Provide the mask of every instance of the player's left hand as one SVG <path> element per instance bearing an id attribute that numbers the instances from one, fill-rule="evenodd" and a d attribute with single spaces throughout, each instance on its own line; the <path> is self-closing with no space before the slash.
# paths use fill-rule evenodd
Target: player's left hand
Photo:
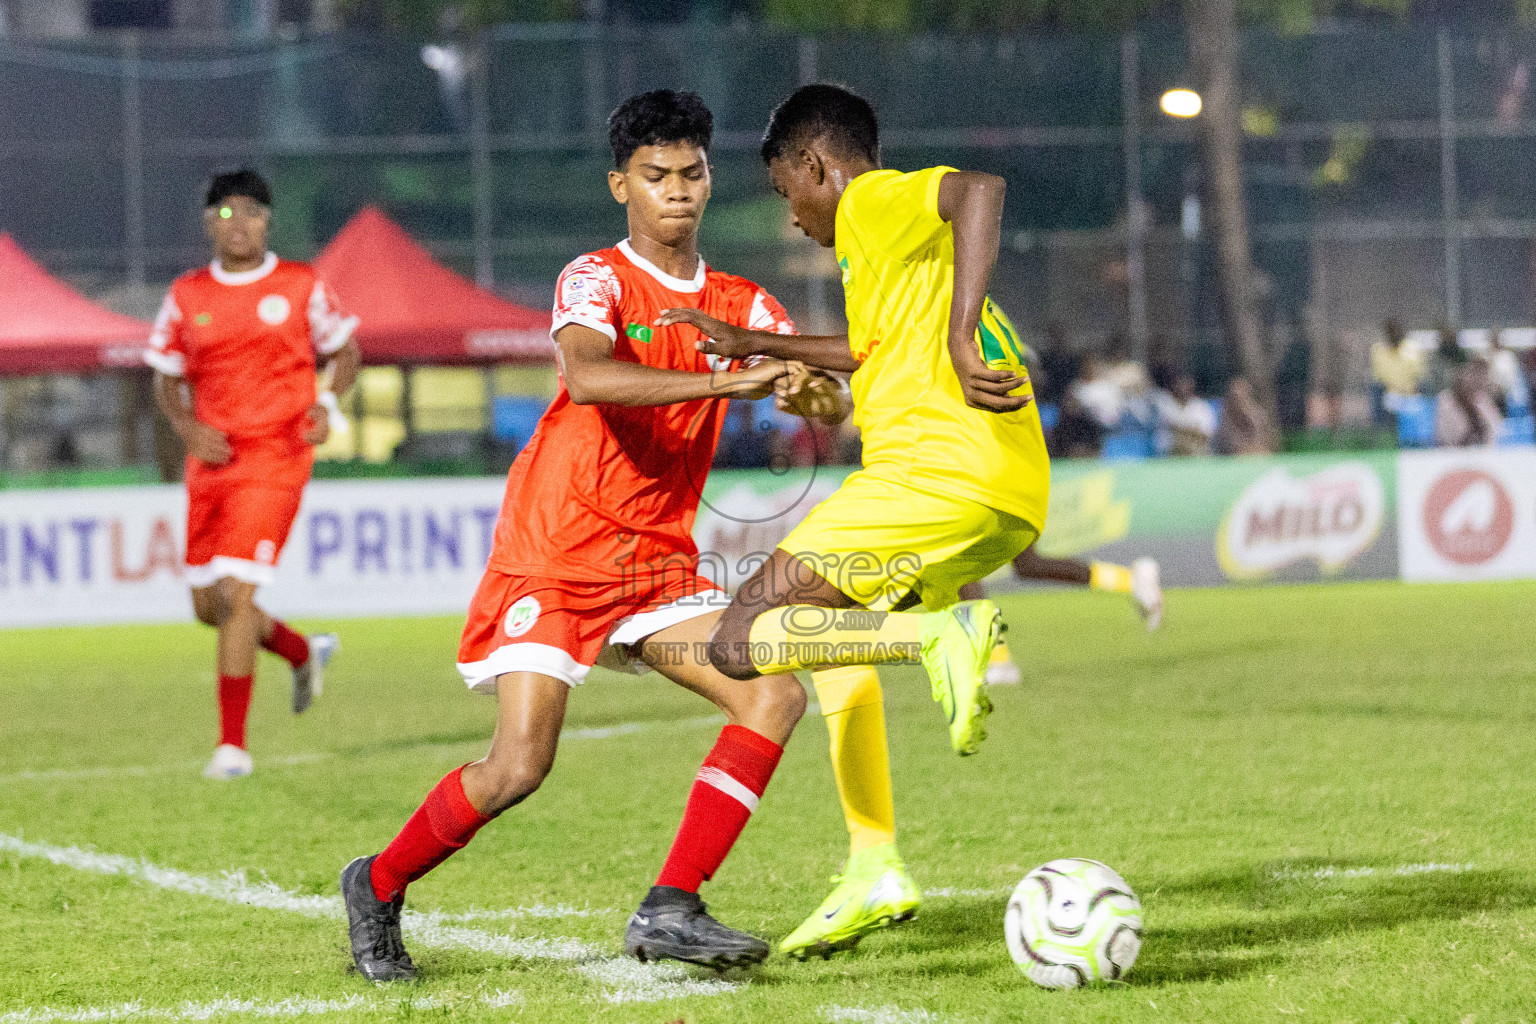
<path id="1" fill-rule="evenodd" d="M 1017 411 L 1033 400 L 1030 395 L 1013 395 L 1009 393 L 1028 382 L 1011 372 L 989 369 L 969 339 L 964 338 L 958 342 L 951 336 L 949 347 L 952 365 L 956 372 L 965 402 L 970 407 L 984 411 L 999 413 Z"/>
<path id="2" fill-rule="evenodd" d="M 330 434 L 329 414 L 325 406 L 316 401 L 306 412 L 306 423 L 302 432 L 303 441 L 313 446 L 324 445 Z"/>

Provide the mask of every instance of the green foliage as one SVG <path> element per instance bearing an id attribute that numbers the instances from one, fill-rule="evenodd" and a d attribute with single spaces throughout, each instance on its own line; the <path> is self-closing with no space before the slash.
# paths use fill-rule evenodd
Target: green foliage
<path id="1" fill-rule="evenodd" d="M 1095 31 L 1124 29 L 1166 5 L 1154 0 L 934 0 L 851 0 L 841 3 L 827 3 L 822 0 L 764 0 L 764 14 L 771 23 L 791 30 L 818 32 L 845 30 L 900 31 L 1049 28 Z"/>
<path id="2" fill-rule="evenodd" d="M 506 22 L 537 22 L 573 20 L 579 16 L 579 0 L 341 0 L 340 8 L 345 16 L 374 15 L 390 30 L 426 35 L 432 35 L 461 28 L 473 29 Z"/>
<path id="3" fill-rule="evenodd" d="M 1238 0 L 1239 16 L 1245 23 L 1267 25 L 1287 34 L 1300 34 L 1313 28 L 1317 20 L 1333 16 L 1346 6 L 1355 9 L 1366 8 L 1389 15 L 1406 16 L 1410 11 L 1412 0 L 1356 0 L 1348 5 L 1340 0 Z"/>
<path id="4" fill-rule="evenodd" d="M 1157 0 L 850 0 L 844 3 L 827 3 L 822 0 L 765 0 L 764 12 L 771 23 L 798 31 L 874 30 L 888 31 L 1050 28 L 1083 31 L 1120 31 L 1178 6 Z M 1346 6 L 1344 0 L 1239 0 L 1240 16 L 1245 23 L 1269 25 L 1289 34 L 1310 30 L 1319 19 L 1330 17 Z M 1407 16 L 1412 0 L 1355 0 L 1351 8 L 1370 8 L 1390 15 Z M 1536 21 L 1536 0 L 1518 0 L 1531 19 Z"/>

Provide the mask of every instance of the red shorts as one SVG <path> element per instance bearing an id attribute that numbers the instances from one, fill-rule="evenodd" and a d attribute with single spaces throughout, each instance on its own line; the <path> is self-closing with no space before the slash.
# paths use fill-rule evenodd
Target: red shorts
<path id="1" fill-rule="evenodd" d="M 185 578 L 191 587 L 208 587 L 224 576 L 263 586 L 272 583 L 277 562 L 297 514 L 312 461 L 312 457 L 279 459 L 261 458 L 239 443 L 234 460 L 224 466 L 210 467 L 191 457 L 187 461 L 188 516 Z"/>
<path id="2" fill-rule="evenodd" d="M 654 587 L 639 590 L 632 582 L 575 583 L 540 577 L 514 576 L 487 568 L 471 603 L 458 654 L 458 668 L 467 685 L 476 692 L 494 694 L 499 674 L 526 670 L 552 676 L 574 686 L 582 682 L 593 665 L 639 673 L 649 669 L 633 657 L 629 647 L 672 625 L 725 608 L 730 598 L 705 577 L 670 573 Z"/>

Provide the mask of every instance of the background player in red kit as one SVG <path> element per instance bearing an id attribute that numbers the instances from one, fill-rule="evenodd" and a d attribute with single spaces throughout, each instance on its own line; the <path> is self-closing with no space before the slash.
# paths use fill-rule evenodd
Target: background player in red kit
<path id="1" fill-rule="evenodd" d="M 794 329 L 780 305 L 754 283 L 707 268 L 697 253 L 697 232 L 709 194 L 710 113 L 697 96 L 664 90 L 632 97 L 608 121 L 616 166 L 608 179 L 614 199 L 626 207 L 630 238 L 570 263 L 559 280 L 552 329 L 561 361 L 562 387 L 511 470 L 489 564 L 469 611 L 457 662 L 470 689 L 498 696 L 498 723 L 487 757 L 447 774 L 383 853 L 354 860 L 342 873 L 353 957 L 360 972 L 374 981 L 410 979 L 416 972 L 401 942 L 399 922 L 405 887 L 466 844 L 485 823 L 533 793 L 550 770 L 570 690 L 596 665 L 649 667 L 718 704 L 729 720 L 696 777 L 679 831 L 657 882 L 628 925 L 625 949 L 642 960 L 669 957 L 717 967 L 760 962 L 769 951 L 760 938 L 726 928 L 708 915 L 696 892 L 723 861 L 764 791 L 788 737 L 807 705 L 804 690 L 791 675 L 772 675 L 738 684 L 694 653 L 708 637 L 727 596 L 700 575 L 691 526 L 731 396 L 764 394 L 775 381 L 803 375 L 805 367 L 771 358 L 737 372 L 730 361 L 699 354 L 695 328 L 655 328 L 660 312 L 672 306 L 695 306 L 729 322 L 788 333 Z"/>
<path id="2" fill-rule="evenodd" d="M 266 248 L 271 202 L 270 188 L 256 172 L 242 170 L 214 176 L 205 198 L 204 224 L 215 254 L 211 264 L 177 278 L 163 302 L 145 359 L 156 371 L 156 401 L 186 445 L 188 529 L 185 573 L 198 620 L 217 628 L 221 738 L 204 775 L 224 779 L 247 775 L 253 768 L 244 737 L 258 645 L 285 658 L 293 669 L 292 709 L 303 712 L 321 687 L 321 672 L 338 645 L 333 633 L 305 638 L 255 605 L 257 587 L 270 583 L 311 471 L 314 450 L 329 434 L 329 415 L 356 377 L 360 357 L 352 335 L 358 322 L 337 309 L 334 299 L 307 264 L 280 260 Z M 317 389 L 317 357 L 326 363 L 327 391 Z"/>

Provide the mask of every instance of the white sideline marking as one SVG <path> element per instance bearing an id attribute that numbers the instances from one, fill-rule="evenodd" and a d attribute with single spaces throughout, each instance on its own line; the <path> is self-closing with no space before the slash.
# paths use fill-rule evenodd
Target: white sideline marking
<path id="1" fill-rule="evenodd" d="M 1285 869 L 1272 872 L 1274 880 L 1287 881 L 1366 877 L 1376 875 L 1407 876 L 1428 873 L 1461 873 L 1474 870 L 1475 864 L 1441 863 L 1430 862 L 1377 868 L 1368 866 L 1349 868 L 1329 866 L 1313 869 Z"/>
<path id="2" fill-rule="evenodd" d="M 458 923 L 486 920 L 514 920 L 526 918 L 558 919 L 576 917 L 585 917 L 619 912 L 612 908 L 594 910 L 589 908 L 578 908 L 563 903 L 552 905 L 537 903 L 527 906 L 498 910 L 472 908 L 468 911 L 458 912 L 432 911 L 418 912 L 421 918 L 433 924 Z"/>
<path id="3" fill-rule="evenodd" d="M 7 775 L 0 775 L 0 784 L 36 781 L 63 781 L 126 777 L 140 777 L 167 772 L 200 770 L 206 763 L 202 760 L 147 766 L 112 766 L 82 769 L 25 770 Z M 326 752 L 314 752 L 263 758 L 262 765 L 293 765 L 317 762 L 335 756 Z"/>
<path id="4" fill-rule="evenodd" d="M 76 769 L 25 770 L 0 776 L 0 785 L 29 782 L 66 781 L 147 776 L 163 773 L 200 770 L 206 762 L 199 760 L 146 766 L 137 765 Z M 670 721 L 631 722 L 602 727 L 568 728 L 561 731 L 561 741 L 568 742 L 598 740 L 630 735 L 663 728 L 691 728 L 725 723 L 723 715 L 710 715 Z M 312 752 L 261 758 L 258 765 L 294 765 L 312 763 L 344 756 L 333 752 Z M 455 748 L 476 740 L 460 740 L 449 743 L 421 744 L 422 748 Z"/>
<path id="5" fill-rule="evenodd" d="M 370 999 L 356 994 L 337 999 L 290 998 L 278 1001 L 262 1001 L 227 997 L 203 1003 L 186 1002 L 174 1007 L 149 1007 L 138 1001 L 103 1007 L 86 1007 L 73 1009 L 29 1008 L 0 1015 L 0 1024 L 51 1024 L 55 1022 L 98 1022 L 139 1019 L 203 1021 L 236 1014 L 283 1018 L 353 1011 L 373 1013 L 396 1010 L 409 1004 L 415 1011 L 454 1007 L 465 1001 L 431 996 L 393 1000 Z M 514 991 L 498 991 L 473 999 L 475 1004 L 489 1008 L 503 1008 L 523 1005 L 523 995 Z"/>
<path id="6" fill-rule="evenodd" d="M 876 1007 L 847 1007 L 830 1005 L 821 1008 L 821 1017 L 830 1024 L 940 1024 L 943 1018 L 929 1010 L 924 1009 L 904 1010 L 892 1005 Z"/>
<path id="7" fill-rule="evenodd" d="M 465 949 L 500 957 L 569 963 L 606 989 L 602 997 L 613 1003 L 653 1001 L 691 995 L 717 995 L 737 990 L 740 985 L 723 981 L 693 979 L 682 967 L 649 965 L 610 956 L 604 949 L 583 940 L 569 937 L 520 938 L 447 924 L 451 917 L 407 911 L 402 916 L 402 932 L 420 946 Z M 105 875 L 119 875 L 162 888 L 231 903 L 322 918 L 346 919 L 341 897 L 292 893 L 269 881 L 249 882 L 243 871 L 229 872 L 220 877 L 200 876 L 122 856 L 28 841 L 0 832 L 0 849 L 24 857 L 44 859 L 59 866 Z"/>
<path id="8" fill-rule="evenodd" d="M 979 897 L 987 898 L 998 897 L 1011 894 L 1013 890 L 1009 889 L 992 889 L 942 887 L 924 890 L 923 895 L 928 898 Z"/>

